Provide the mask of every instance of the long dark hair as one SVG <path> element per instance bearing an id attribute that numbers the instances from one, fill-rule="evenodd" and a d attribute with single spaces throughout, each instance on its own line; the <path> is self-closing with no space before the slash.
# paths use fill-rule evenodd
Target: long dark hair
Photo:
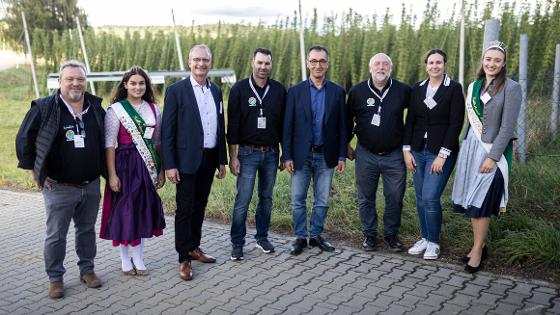
<path id="1" fill-rule="evenodd" d="M 501 52 L 504 56 L 504 65 L 500 72 L 499 72 L 494 80 L 495 84 L 494 87 L 490 93 L 493 97 L 504 87 L 507 75 L 507 54 L 504 48 L 498 47 L 491 47 L 486 49 L 482 57 L 479 67 L 477 71 L 476 80 L 485 80 L 486 76 L 483 65 L 485 54 L 490 50 L 495 50 Z"/>
<path id="2" fill-rule="evenodd" d="M 128 93 L 124 86 L 126 82 L 127 83 L 131 76 L 135 75 L 139 75 L 143 77 L 145 81 L 146 89 L 145 93 L 142 97 L 143 100 L 150 103 L 155 103 L 155 95 L 151 83 L 151 81 L 145 70 L 138 66 L 134 66 L 127 70 L 121 80 L 115 87 L 111 99 L 111 104 L 127 98 Z"/>

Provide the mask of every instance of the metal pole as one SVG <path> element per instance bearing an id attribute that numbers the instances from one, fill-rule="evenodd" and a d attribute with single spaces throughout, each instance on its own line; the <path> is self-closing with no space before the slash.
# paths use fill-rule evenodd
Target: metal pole
<path id="1" fill-rule="evenodd" d="M 483 53 L 487 46 L 488 47 L 490 42 L 499 39 L 499 30 L 500 24 L 498 19 L 490 19 L 485 22 L 485 27 L 483 45 Z"/>
<path id="2" fill-rule="evenodd" d="M 560 44 L 556 44 L 556 49 L 555 64 L 554 71 L 553 90 L 551 120 L 551 126 L 550 131 L 554 139 L 556 136 L 558 124 L 558 111 L 560 103 Z"/>
<path id="3" fill-rule="evenodd" d="M 461 1 L 461 9 L 460 14 L 461 18 L 460 29 L 460 35 L 459 54 L 459 76 L 458 80 L 460 84 L 464 87 L 464 1 L 465 0 Z"/>
<path id="4" fill-rule="evenodd" d="M 301 64 L 301 69 L 302 81 L 306 79 L 305 55 L 304 38 L 304 29 L 302 17 L 301 0 L 299 0 L 299 9 L 300 29 L 300 44 Z"/>
<path id="5" fill-rule="evenodd" d="M 177 54 L 178 55 L 180 70 L 184 71 L 185 69 L 182 53 L 181 49 L 180 42 L 176 26 L 173 9 L 171 10 L 172 14 L 173 26 L 175 38 Z"/>
<path id="6" fill-rule="evenodd" d="M 85 64 L 87 72 L 88 75 L 91 71 L 89 63 L 85 45 L 79 19 L 77 16 L 75 18 L 77 26 L 78 33 L 82 50 L 84 57 Z M 90 80 L 90 86 L 92 94 L 96 94 L 95 89 L 94 82 Z"/>
<path id="7" fill-rule="evenodd" d="M 30 58 L 31 69 L 32 71 L 32 76 L 34 84 L 34 88 L 36 96 L 36 99 L 40 97 L 37 78 L 36 72 L 33 59 L 31 46 L 25 16 L 23 11 L 21 12 L 22 18 L 26 43 Z"/>
<path id="8" fill-rule="evenodd" d="M 519 82 L 521 86 L 522 92 L 522 99 L 520 112 L 518 117 L 517 130 L 518 137 L 517 146 L 517 152 L 518 158 L 521 163 L 524 163 L 526 159 L 526 119 L 527 97 L 528 56 L 528 34 L 520 34 L 520 46 L 519 69 Z"/>

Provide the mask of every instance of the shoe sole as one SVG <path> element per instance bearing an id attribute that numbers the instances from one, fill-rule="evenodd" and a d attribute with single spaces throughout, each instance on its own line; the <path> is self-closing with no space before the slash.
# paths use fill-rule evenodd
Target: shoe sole
<path id="1" fill-rule="evenodd" d="M 233 261 L 239 261 L 244 260 L 244 257 L 243 256 L 239 257 L 232 257 L 234 256 L 230 257 L 230 260 Z"/>
<path id="2" fill-rule="evenodd" d="M 420 255 L 424 253 L 425 251 L 426 250 L 418 251 L 410 251 L 409 249 L 408 254 L 413 255 Z"/>
<path id="3" fill-rule="evenodd" d="M 439 256 L 424 256 L 423 259 L 428 260 L 435 260 L 439 258 Z"/>
<path id="4" fill-rule="evenodd" d="M 267 253 L 266 254 L 274 252 L 274 248 L 273 250 L 266 250 L 261 246 L 258 244 L 257 243 L 255 247 L 258 249 L 261 249 L 263 253 Z"/>

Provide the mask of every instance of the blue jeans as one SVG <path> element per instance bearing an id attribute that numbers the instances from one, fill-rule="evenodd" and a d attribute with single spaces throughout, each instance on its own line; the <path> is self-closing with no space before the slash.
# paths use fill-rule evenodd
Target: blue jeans
<path id="1" fill-rule="evenodd" d="M 363 234 L 367 237 L 375 237 L 377 233 L 377 215 L 376 200 L 379 178 L 382 177 L 383 187 L 383 193 L 385 200 L 385 206 L 383 219 L 384 225 L 383 236 L 397 235 L 400 227 L 404 193 L 405 192 L 406 172 L 402 151 L 400 148 L 384 155 L 380 155 L 372 153 L 358 143 L 355 153 L 356 157 L 355 170 L 356 185 L 360 218 L 363 228 Z"/>
<path id="2" fill-rule="evenodd" d="M 411 150 L 416 162 L 416 171 L 413 176 L 414 185 L 416 193 L 416 205 L 418 213 L 422 237 L 433 243 L 439 243 L 439 238 L 442 222 L 442 209 L 440 200 L 453 168 L 456 160 L 456 154 L 450 155 L 446 160 L 440 175 L 430 174 L 430 168 L 437 155 L 429 151 L 425 146 L 419 151 Z"/>
<path id="3" fill-rule="evenodd" d="M 51 189 L 44 188 L 42 192 L 46 210 L 46 235 L 44 247 L 44 255 L 46 272 L 51 282 L 63 281 L 63 276 L 66 270 L 63 265 L 66 253 L 67 235 L 71 221 L 74 221 L 75 235 L 75 248 L 78 258 L 78 266 L 81 274 L 94 271 L 94 259 L 96 255 L 96 242 L 95 225 L 99 209 L 100 195 L 100 180 L 97 179 L 84 186 L 77 186 L 54 183 Z"/>
<path id="4" fill-rule="evenodd" d="M 234 246 L 243 246 L 245 242 L 246 228 L 246 220 L 248 208 L 252 198 L 256 175 L 258 171 L 258 196 L 259 198 L 255 213 L 256 228 L 257 232 L 255 236 L 257 241 L 267 239 L 271 216 L 272 204 L 273 188 L 275 184 L 279 153 L 278 150 L 264 152 L 256 151 L 250 147 L 239 146 L 238 151 L 238 157 L 240 164 L 240 172 L 237 177 L 237 192 L 232 215 L 231 237 L 231 241 Z"/>
<path id="5" fill-rule="evenodd" d="M 308 236 L 307 227 L 307 194 L 312 177 L 313 179 L 313 204 L 311 214 L 310 230 L 309 237 L 316 237 L 321 235 L 329 206 L 328 202 L 334 170 L 334 168 L 328 168 L 325 161 L 323 153 L 310 153 L 304 162 L 303 168 L 296 170 L 291 179 L 291 185 L 292 199 L 291 197 L 293 227 L 297 238 L 305 238 Z"/>

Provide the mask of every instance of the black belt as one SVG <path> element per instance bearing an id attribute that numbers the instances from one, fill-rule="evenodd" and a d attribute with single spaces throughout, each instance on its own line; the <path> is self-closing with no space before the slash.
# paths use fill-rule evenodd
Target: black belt
<path id="1" fill-rule="evenodd" d="M 323 145 L 318 145 L 320 146 L 311 146 L 310 148 L 310 152 L 317 153 L 322 153 L 323 151 Z"/>
<path id="2" fill-rule="evenodd" d="M 91 183 L 93 181 L 84 181 L 80 183 L 68 183 L 55 181 L 55 184 L 60 185 L 75 187 L 81 188 Z"/>
<path id="3" fill-rule="evenodd" d="M 276 146 L 260 145 L 244 144 L 239 145 L 243 147 L 248 147 L 253 149 L 254 151 L 263 152 L 267 152 L 274 151 L 276 148 Z"/>

